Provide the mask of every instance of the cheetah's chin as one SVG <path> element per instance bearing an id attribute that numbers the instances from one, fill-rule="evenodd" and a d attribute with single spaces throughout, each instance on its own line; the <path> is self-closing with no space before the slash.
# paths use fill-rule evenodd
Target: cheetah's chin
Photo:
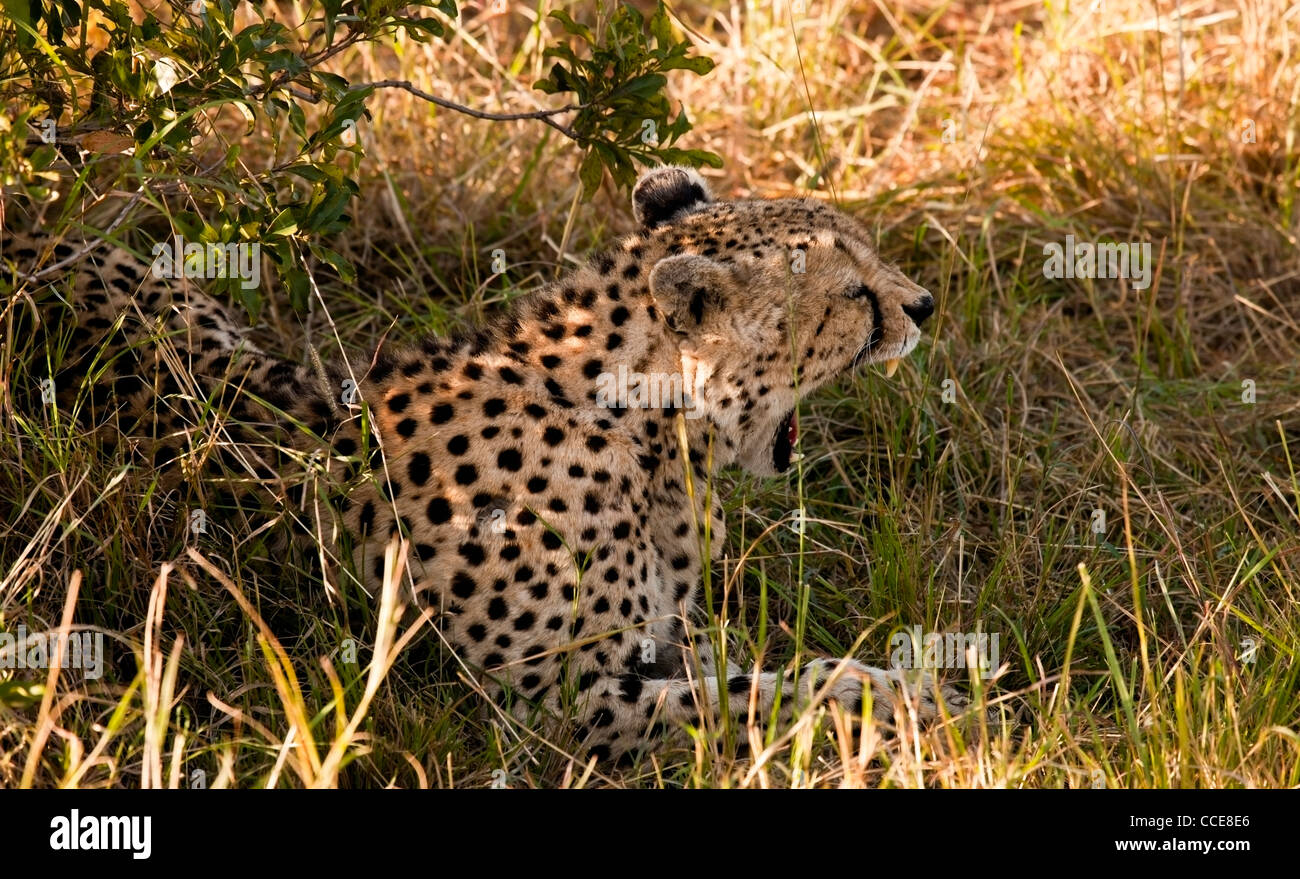
<path id="1" fill-rule="evenodd" d="M 779 422 L 774 439 L 772 463 L 777 473 L 782 473 L 787 470 L 791 462 L 794 448 L 798 438 L 798 419 L 797 410 L 793 410 Z"/>

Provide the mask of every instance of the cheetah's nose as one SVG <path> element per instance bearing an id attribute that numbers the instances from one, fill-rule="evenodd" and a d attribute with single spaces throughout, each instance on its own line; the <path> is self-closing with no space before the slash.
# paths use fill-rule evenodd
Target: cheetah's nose
<path id="1" fill-rule="evenodd" d="M 934 300 L 931 295 L 926 294 L 912 304 L 903 306 L 902 309 L 913 321 L 918 327 L 928 318 L 934 313 Z"/>

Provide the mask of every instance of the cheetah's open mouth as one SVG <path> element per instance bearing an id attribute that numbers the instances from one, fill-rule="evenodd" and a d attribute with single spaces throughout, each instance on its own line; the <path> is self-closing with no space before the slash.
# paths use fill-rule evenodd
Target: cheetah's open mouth
<path id="1" fill-rule="evenodd" d="M 798 421 L 797 410 L 792 410 L 778 425 L 774 439 L 773 456 L 773 464 L 776 472 L 783 472 L 789 467 L 794 447 L 798 438 Z"/>

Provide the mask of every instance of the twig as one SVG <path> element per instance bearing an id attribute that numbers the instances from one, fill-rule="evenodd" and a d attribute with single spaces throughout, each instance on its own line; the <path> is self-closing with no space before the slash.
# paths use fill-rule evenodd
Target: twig
<path id="1" fill-rule="evenodd" d="M 358 42 L 365 34 L 360 30 L 352 32 L 339 43 L 329 46 L 312 56 L 303 59 L 305 71 L 310 71 L 317 65 L 334 56 Z M 297 73 L 286 70 L 269 81 L 246 90 L 245 95 L 249 97 L 262 96 L 283 86 L 304 70 Z"/>
<path id="2" fill-rule="evenodd" d="M 578 136 L 572 129 L 555 121 L 549 117 L 584 109 L 590 105 L 569 105 L 554 109 L 512 113 L 496 113 L 474 109 L 431 94 L 420 89 L 408 81 L 396 80 L 384 80 L 375 82 L 354 84 L 352 88 L 394 88 L 403 90 L 437 106 L 480 119 L 495 121 L 511 121 L 531 119 L 539 120 L 552 127 L 571 139 L 577 140 Z"/>

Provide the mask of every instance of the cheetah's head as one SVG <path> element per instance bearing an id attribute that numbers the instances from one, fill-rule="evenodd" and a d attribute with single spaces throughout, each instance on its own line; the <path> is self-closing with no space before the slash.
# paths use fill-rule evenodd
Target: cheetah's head
<path id="1" fill-rule="evenodd" d="M 796 408 L 800 398 L 864 363 L 880 363 L 891 375 L 899 359 L 912 352 L 921 337 L 920 324 L 935 310 L 933 296 L 877 256 L 865 226 L 838 210 L 808 199 L 713 201 L 703 178 L 687 168 L 663 167 L 645 173 L 633 192 L 634 212 L 655 252 L 648 285 L 679 345 L 687 385 L 694 388 L 694 401 L 719 428 L 718 463 L 737 465 L 767 476 L 787 470 L 798 430 Z"/>

